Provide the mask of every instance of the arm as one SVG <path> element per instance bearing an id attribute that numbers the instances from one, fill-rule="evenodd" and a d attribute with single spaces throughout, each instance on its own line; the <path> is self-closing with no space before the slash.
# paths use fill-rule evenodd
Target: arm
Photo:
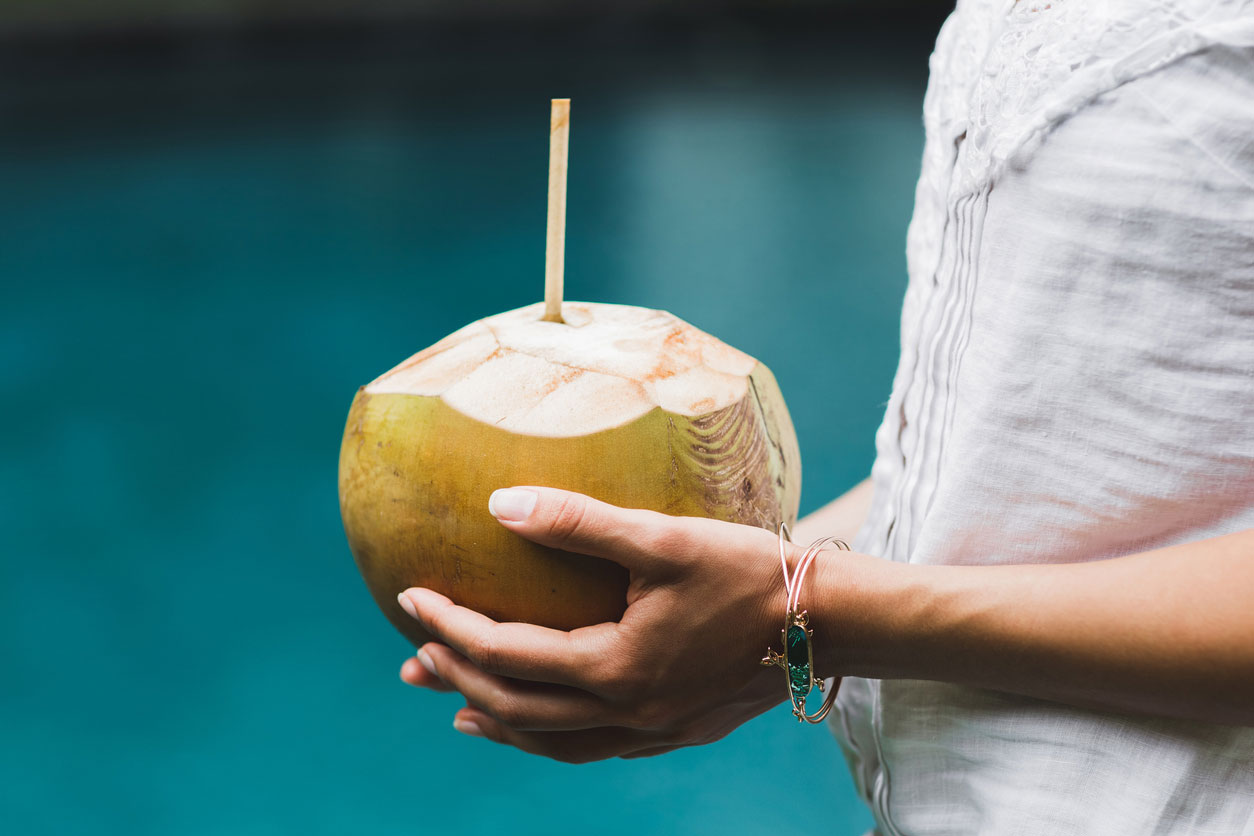
<path id="1" fill-rule="evenodd" d="M 1254 726 L 1254 529 L 1229 535 L 1105 561 L 1058 565 L 972 566 L 918 566 L 894 564 L 858 555 L 843 566 L 838 557 L 823 562 L 811 609 L 827 634 L 848 637 L 836 647 L 815 647 L 825 655 L 819 666 L 848 675 L 942 680 L 1023 694 L 1082 706 Z"/>
<path id="2" fill-rule="evenodd" d="M 715 740 L 786 698 L 779 671 L 758 665 L 767 646 L 778 646 L 785 603 L 775 536 L 759 528 L 617 508 L 577 494 L 532 486 L 509 491 L 493 510 L 503 526 L 540 544 L 618 561 L 632 574 L 623 620 L 565 632 L 524 624 L 497 623 L 430 590 L 412 589 L 401 595 L 402 605 L 437 637 L 402 667 L 401 678 L 415 686 L 458 690 L 468 703 L 454 718 L 457 729 L 566 761 L 646 756 Z M 827 552 L 812 572 L 801 604 L 811 612 L 818 674 L 945 680 L 1087 706 L 1254 726 L 1254 530 L 1176 547 L 1095 563 L 1039 566 L 925 566 L 898 564 L 851 552 Z M 794 565 L 802 547 L 793 545 Z"/>
<path id="3" fill-rule="evenodd" d="M 867 517 L 872 500 L 872 484 L 870 478 L 866 478 L 837 498 L 800 520 L 792 533 L 793 542 L 804 545 L 826 536 L 835 536 L 850 544 Z"/>

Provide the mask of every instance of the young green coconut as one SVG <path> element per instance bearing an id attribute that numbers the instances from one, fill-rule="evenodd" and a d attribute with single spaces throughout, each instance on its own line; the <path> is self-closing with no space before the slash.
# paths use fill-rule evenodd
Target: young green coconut
<path id="1" fill-rule="evenodd" d="M 398 630 L 417 646 L 430 638 L 397 604 L 397 594 L 412 586 L 428 587 L 500 621 L 523 621 L 565 630 L 619 618 L 626 607 L 627 571 L 611 562 L 539 546 L 504 529 L 488 513 L 488 498 L 495 488 L 537 484 L 577 491 L 617 505 L 742 523 L 776 530 L 781 522 L 795 523 L 800 497 L 800 456 L 795 433 L 778 385 L 768 367 L 666 312 L 625 306 L 561 301 L 561 250 L 567 117 L 555 99 L 550 184 L 549 253 L 545 303 L 475 321 L 359 389 L 351 407 L 340 453 L 339 490 L 342 517 L 353 556 L 376 602 Z"/>

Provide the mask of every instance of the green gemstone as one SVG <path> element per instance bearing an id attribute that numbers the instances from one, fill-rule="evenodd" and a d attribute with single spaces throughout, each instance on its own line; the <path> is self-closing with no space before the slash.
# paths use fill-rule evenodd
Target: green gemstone
<path id="1" fill-rule="evenodd" d="M 811 689 L 811 678 L 809 643 L 805 629 L 796 625 L 788 626 L 786 637 L 786 658 L 788 669 L 789 683 L 792 690 L 798 697 L 805 697 Z"/>

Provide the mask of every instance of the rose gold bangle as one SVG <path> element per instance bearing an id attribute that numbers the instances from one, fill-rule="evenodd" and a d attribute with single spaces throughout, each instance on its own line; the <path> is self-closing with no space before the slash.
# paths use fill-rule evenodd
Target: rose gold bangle
<path id="1" fill-rule="evenodd" d="M 786 544 L 791 538 L 786 524 L 781 524 L 779 532 L 779 551 L 787 598 L 784 626 L 781 632 L 784 652 L 780 653 L 768 648 L 767 655 L 761 661 L 762 666 L 778 666 L 784 670 L 794 715 L 801 721 L 817 724 L 824 719 L 832 707 L 836 689 L 827 694 L 820 709 L 812 714 L 806 714 L 806 699 L 814 688 L 825 693 L 825 682 L 814 675 L 812 640 L 813 631 L 808 625 L 808 612 L 800 608 L 800 595 L 804 579 L 815 559 L 829 545 L 848 552 L 850 546 L 836 537 L 826 537 L 815 541 L 806 549 L 794 572 L 789 572 Z"/>

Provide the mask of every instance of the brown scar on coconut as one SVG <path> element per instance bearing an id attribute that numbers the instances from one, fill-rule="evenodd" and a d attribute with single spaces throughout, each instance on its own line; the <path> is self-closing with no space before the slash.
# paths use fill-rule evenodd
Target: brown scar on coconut
<path id="1" fill-rule="evenodd" d="M 569 100 L 552 101 L 546 302 L 475 321 L 403 362 L 359 390 L 351 406 L 340 451 L 338 496 L 349 546 L 369 590 L 391 623 L 416 646 L 431 638 L 397 603 L 397 594 L 412 586 L 428 587 L 497 620 L 527 622 L 564 630 L 620 618 L 626 606 L 627 571 L 612 562 L 539 546 L 504 529 L 487 512 L 491 491 L 515 485 L 550 486 L 580 492 L 616 505 L 677 515 L 706 517 L 776 530 L 781 522 L 795 523 L 800 497 L 800 454 L 793 426 L 775 378 L 764 364 L 662 310 L 562 300 L 566 162 L 569 126 Z"/>

